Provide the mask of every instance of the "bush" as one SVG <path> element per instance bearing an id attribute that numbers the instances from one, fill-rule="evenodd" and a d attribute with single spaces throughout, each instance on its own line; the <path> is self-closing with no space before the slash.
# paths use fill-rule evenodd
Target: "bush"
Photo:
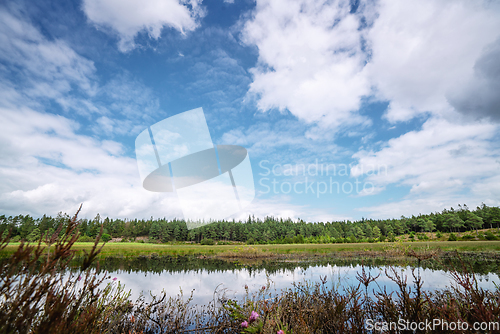
<path id="1" fill-rule="evenodd" d="M 450 233 L 448 241 L 456 241 L 458 240 L 457 236 L 453 233 Z"/>
<path id="2" fill-rule="evenodd" d="M 429 240 L 429 237 L 424 233 L 420 234 L 417 235 L 419 241 L 420 240 Z"/>
<path id="3" fill-rule="evenodd" d="M 246 243 L 249 245 L 251 245 L 255 244 L 255 240 L 253 238 L 249 238 Z M 289 243 L 291 243 L 290 241 Z"/>
<path id="4" fill-rule="evenodd" d="M 497 240 L 497 238 L 491 231 L 487 231 L 485 235 L 485 238 L 488 240 Z"/>
<path id="5" fill-rule="evenodd" d="M 85 235 L 83 235 L 78 238 L 78 242 L 95 242 L 95 239 Z"/>
<path id="6" fill-rule="evenodd" d="M 436 234 L 436 238 L 442 238 L 443 236 L 443 235 L 439 230 Z"/>
<path id="7" fill-rule="evenodd" d="M 461 238 L 462 240 L 467 241 L 471 240 L 475 238 L 474 236 L 470 234 L 465 234 L 467 235 L 463 235 Z"/>
<path id="8" fill-rule="evenodd" d="M 212 239 L 205 238 L 200 241 L 201 246 L 202 245 L 215 245 L 215 241 Z"/>
<path id="9" fill-rule="evenodd" d="M 108 242 L 111 240 L 112 240 L 112 238 L 109 234 L 105 233 L 106 234 L 103 234 L 101 238 L 103 240 L 101 241 Z"/>

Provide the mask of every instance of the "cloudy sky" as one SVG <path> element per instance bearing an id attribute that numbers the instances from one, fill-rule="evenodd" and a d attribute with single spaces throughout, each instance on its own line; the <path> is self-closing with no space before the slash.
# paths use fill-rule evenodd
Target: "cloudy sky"
<path id="1" fill-rule="evenodd" d="M 213 143 L 240 145 L 248 149 L 257 194 L 252 204 L 233 217 L 276 215 L 314 221 L 368 217 L 389 218 L 441 210 L 462 203 L 474 207 L 482 203 L 500 206 L 500 3 L 495 1 L 427 0 L 400 1 L 246 0 L 139 0 L 15 1 L 0 3 L 0 214 L 56 215 L 59 211 L 72 213 L 83 203 L 82 217 L 107 216 L 118 218 L 183 217 L 176 193 L 153 193 L 142 188 L 135 155 L 135 139 L 144 129 L 168 117 L 202 106 Z"/>

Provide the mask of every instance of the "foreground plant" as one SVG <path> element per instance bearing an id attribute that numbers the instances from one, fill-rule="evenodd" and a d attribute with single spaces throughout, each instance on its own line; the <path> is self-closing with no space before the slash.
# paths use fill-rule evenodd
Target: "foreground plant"
<path id="1" fill-rule="evenodd" d="M 72 247 L 79 235 L 77 214 L 65 226 L 61 225 L 51 236 L 46 235 L 35 244 L 21 243 L 15 253 L 0 264 L 0 333 L 211 333 L 256 333 L 269 334 L 314 333 L 370 333 L 365 324 L 367 319 L 390 322 L 397 322 L 401 319 L 412 322 L 428 319 L 438 319 L 449 322 L 498 322 L 500 318 L 500 288 L 490 291 L 480 288 L 472 271 L 465 266 L 449 270 L 457 286 L 439 291 L 427 292 L 422 289 L 422 280 L 418 270 L 412 270 L 413 285 L 408 283 L 408 277 L 393 268 L 387 270 L 386 275 L 398 285 L 396 292 L 387 292 L 385 288 L 369 291 L 369 287 L 379 278 L 363 270 L 357 275 L 358 286 L 329 286 L 326 276 L 317 283 L 306 282 L 294 284 L 292 288 L 277 292 L 270 292 L 270 282 L 250 296 L 248 292 L 242 300 L 232 300 L 225 298 L 224 290 L 215 292 L 213 301 L 207 305 L 192 305 L 192 294 L 185 299 L 182 292 L 177 296 L 169 297 L 164 293 L 159 296 L 151 296 L 151 301 L 147 302 L 141 297 L 133 303 L 127 299 L 130 295 L 119 282 L 106 275 L 97 275 L 98 266 L 92 270 L 92 265 L 102 248 L 97 246 L 103 231 L 98 235 L 90 252 L 85 254 L 78 271 L 71 273 L 69 266 L 75 255 Z M 416 253 L 406 252 L 421 262 L 435 255 L 430 252 Z M 9 235 L 0 238 L 0 251 L 9 241 Z M 388 333 L 399 333 L 405 331 L 389 330 Z M 499 329 L 482 332 L 499 333 Z"/>
<path id="2" fill-rule="evenodd" d="M 103 324 L 103 319 L 112 319 L 116 309 L 126 305 L 128 297 L 121 288 L 116 289 L 111 284 L 103 285 L 104 281 L 109 278 L 104 275 L 99 278 L 96 274 L 96 269 L 89 268 L 102 248 L 98 248 L 99 235 L 91 251 L 84 256 L 80 270 L 76 273 L 68 274 L 66 270 L 74 256 L 74 252 L 71 248 L 79 236 L 77 216 L 80 208 L 73 218 L 68 221 L 64 230 L 62 223 L 52 235 L 46 235 L 38 240 L 38 244 L 33 244 L 21 242 L 16 252 L 9 259 L 4 259 L 0 268 L 0 332 L 7 333 L 43 333 L 56 332 L 87 333 L 98 332 Z M 9 240 L 8 235 L 0 240 L 0 249 L 5 248 Z"/>

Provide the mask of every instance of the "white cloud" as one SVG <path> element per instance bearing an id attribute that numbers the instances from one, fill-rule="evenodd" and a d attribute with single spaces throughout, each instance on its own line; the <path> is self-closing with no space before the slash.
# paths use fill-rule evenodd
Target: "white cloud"
<path id="1" fill-rule="evenodd" d="M 258 66 L 252 69 L 253 81 L 249 91 L 257 97 L 258 107 L 264 111 L 273 109 L 288 110 L 301 120 L 333 126 L 367 123 L 358 112 L 361 97 L 375 93 L 376 97 L 391 102 L 385 116 L 390 122 L 406 121 L 422 113 L 437 114 L 454 118 L 454 111 L 448 102 L 448 97 L 477 95 L 478 89 L 470 84 L 476 62 L 487 47 L 500 36 L 500 8 L 497 3 L 486 1 L 437 1 L 428 0 L 408 1 L 382 0 L 375 3 L 367 1 L 362 2 L 353 14 L 349 1 L 273 1 L 263 0 L 258 2 L 251 18 L 245 22 L 242 35 L 244 42 L 257 47 L 259 59 Z M 485 97 L 495 106 L 494 92 L 498 83 L 482 79 L 481 87 L 487 86 Z M 480 100 L 472 106 L 482 106 Z"/>
<path id="2" fill-rule="evenodd" d="M 139 32 L 144 31 L 148 33 L 149 37 L 156 39 L 160 37 L 163 27 L 170 27 L 176 29 L 182 33 L 186 31 L 193 31 L 198 25 L 197 19 L 205 13 L 199 5 L 202 1 L 198 0 L 179 1 L 177 0 L 152 0 L 148 1 L 132 0 L 83 0 L 83 10 L 90 21 L 100 27 L 110 28 L 120 37 L 119 48 L 122 52 L 127 52 L 135 48 L 134 38 Z"/>
<path id="3" fill-rule="evenodd" d="M 0 163 L 0 198 L 4 214 L 30 213 L 34 215 L 55 214 L 61 210 L 72 214 L 80 203 L 84 203 L 82 216 L 93 217 L 98 212 L 105 216 L 122 217 L 178 217 L 182 216 L 177 200 L 173 194 L 161 194 L 145 191 L 141 185 L 135 159 L 124 156 L 122 144 L 112 141 L 98 141 L 90 137 L 76 134 L 77 125 L 72 121 L 60 116 L 37 112 L 26 108 L 17 110 L 0 109 L 0 140 L 1 154 L 5 157 Z"/>
<path id="4" fill-rule="evenodd" d="M 349 1 L 340 1 L 326 2 L 321 0 L 313 1 L 273 1 L 259 1 L 251 19 L 244 24 L 243 39 L 247 44 L 257 46 L 259 54 L 258 66 L 252 69 L 253 81 L 250 87 L 250 93 L 257 96 L 259 110 L 266 111 L 273 109 L 288 110 L 300 119 L 307 122 L 320 122 L 327 125 L 336 126 L 343 124 L 357 124 L 366 121 L 356 111 L 360 106 L 361 97 L 370 93 L 370 86 L 364 73 L 365 55 L 362 51 L 362 44 L 360 32 L 360 17 L 350 13 Z"/>
<path id="5" fill-rule="evenodd" d="M 310 128 L 295 120 L 282 120 L 273 123 L 267 122 L 260 122 L 253 125 L 246 129 L 238 128 L 225 132 L 221 139 L 221 144 L 241 145 L 248 149 L 252 157 L 267 157 L 272 156 L 273 160 L 279 161 L 280 158 L 289 160 L 295 158 L 294 164 L 304 159 L 321 158 L 321 155 L 326 155 L 330 160 L 332 155 L 338 153 L 339 147 L 331 141 L 332 132 L 316 129 L 316 137 L 311 139 L 308 135 Z M 295 157 L 291 155 L 291 151 L 296 153 Z M 306 161 L 312 163 L 315 161 Z"/>
<path id="6" fill-rule="evenodd" d="M 397 138 L 389 140 L 386 146 L 375 152 L 361 151 L 352 156 L 360 162 L 351 170 L 352 176 L 368 175 L 366 180 L 374 183 L 376 187 L 401 186 L 410 188 L 409 193 L 403 200 L 374 207 L 362 208 L 378 217 L 382 217 L 439 210 L 460 203 L 477 205 L 483 202 L 496 205 L 500 204 L 498 200 L 499 186 L 494 182 L 500 169 L 500 157 L 498 144 L 493 140 L 498 132 L 498 126 L 484 122 L 468 124 L 452 123 L 440 118 L 432 118 L 425 122 L 421 131 L 411 131 Z M 367 173 L 371 168 L 380 171 L 375 173 Z"/>
<path id="7" fill-rule="evenodd" d="M 496 121 L 500 121 L 500 38 L 493 43 L 487 46 L 475 63 L 474 68 L 474 73 L 469 77 L 465 77 L 457 83 L 457 87 L 450 92 L 447 96 L 450 102 L 457 110 L 473 119 L 482 118 L 486 117 Z"/>
<path id="8" fill-rule="evenodd" d="M 462 82 L 472 75 L 474 64 L 483 51 L 484 47 L 498 38 L 500 29 L 500 13 L 498 4 L 485 1 L 434 1 L 430 0 L 404 1 L 382 0 L 375 9 L 378 15 L 371 28 L 367 32 L 368 46 L 371 52 L 371 58 L 366 67 L 370 82 L 375 86 L 379 99 L 390 100 L 390 106 L 385 117 L 392 122 L 408 120 L 419 114 L 427 112 L 445 114 L 451 111 L 446 97 L 455 87 L 458 82 Z"/>
<path id="9" fill-rule="evenodd" d="M 47 39 L 29 23 L 0 7 L 0 61 L 10 66 L 0 68 L 3 83 L 1 89 L 3 95 L 2 104 L 20 105 L 27 98 L 32 99 L 40 99 L 51 98 L 62 104 L 65 100 L 65 94 L 76 89 L 90 97 L 96 93 L 96 85 L 93 80 L 95 69 L 93 62 L 80 56 L 64 42 L 56 39 L 51 41 Z M 11 77 L 16 80 L 8 81 Z"/>
<path id="10" fill-rule="evenodd" d="M 264 217 L 269 216 L 286 219 L 289 218 L 294 220 L 301 219 L 310 222 L 320 222 L 349 220 L 353 218 L 345 215 L 333 214 L 317 208 L 312 209 L 310 205 L 295 205 L 291 203 L 292 199 L 288 196 L 277 196 L 269 198 L 256 198 L 249 207 L 239 213 L 231 217 L 235 219 L 243 221 L 247 220 L 249 216 L 253 215 L 257 218 L 263 219 Z"/>

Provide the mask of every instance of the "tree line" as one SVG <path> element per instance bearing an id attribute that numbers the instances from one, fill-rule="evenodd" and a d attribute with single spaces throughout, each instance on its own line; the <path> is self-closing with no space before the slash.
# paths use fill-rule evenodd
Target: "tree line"
<path id="1" fill-rule="evenodd" d="M 91 240 L 97 236 L 102 226 L 104 239 L 119 238 L 126 240 L 134 239 L 138 237 L 148 237 L 151 241 L 163 243 L 177 241 L 203 242 L 207 240 L 244 242 L 249 243 L 300 243 L 309 242 L 320 243 L 392 240 L 398 235 L 438 231 L 443 232 L 461 232 L 486 228 L 500 228 L 500 208 L 483 205 L 472 210 L 465 205 L 458 205 L 458 209 L 451 208 L 438 212 L 408 217 L 402 216 L 398 219 L 363 219 L 355 221 L 309 222 L 297 220 L 269 217 L 262 219 L 251 216 L 245 221 L 217 221 L 189 230 L 184 220 L 176 219 L 170 220 L 164 219 L 119 219 L 103 218 L 98 214 L 94 219 L 81 219 L 80 228 L 81 241 Z M 10 233 L 13 240 L 37 241 L 47 233 L 51 235 L 60 224 L 68 224 L 69 218 L 68 214 L 59 213 L 56 217 L 46 216 L 34 218 L 29 215 L 8 216 L 0 215 L 0 235 Z"/>

